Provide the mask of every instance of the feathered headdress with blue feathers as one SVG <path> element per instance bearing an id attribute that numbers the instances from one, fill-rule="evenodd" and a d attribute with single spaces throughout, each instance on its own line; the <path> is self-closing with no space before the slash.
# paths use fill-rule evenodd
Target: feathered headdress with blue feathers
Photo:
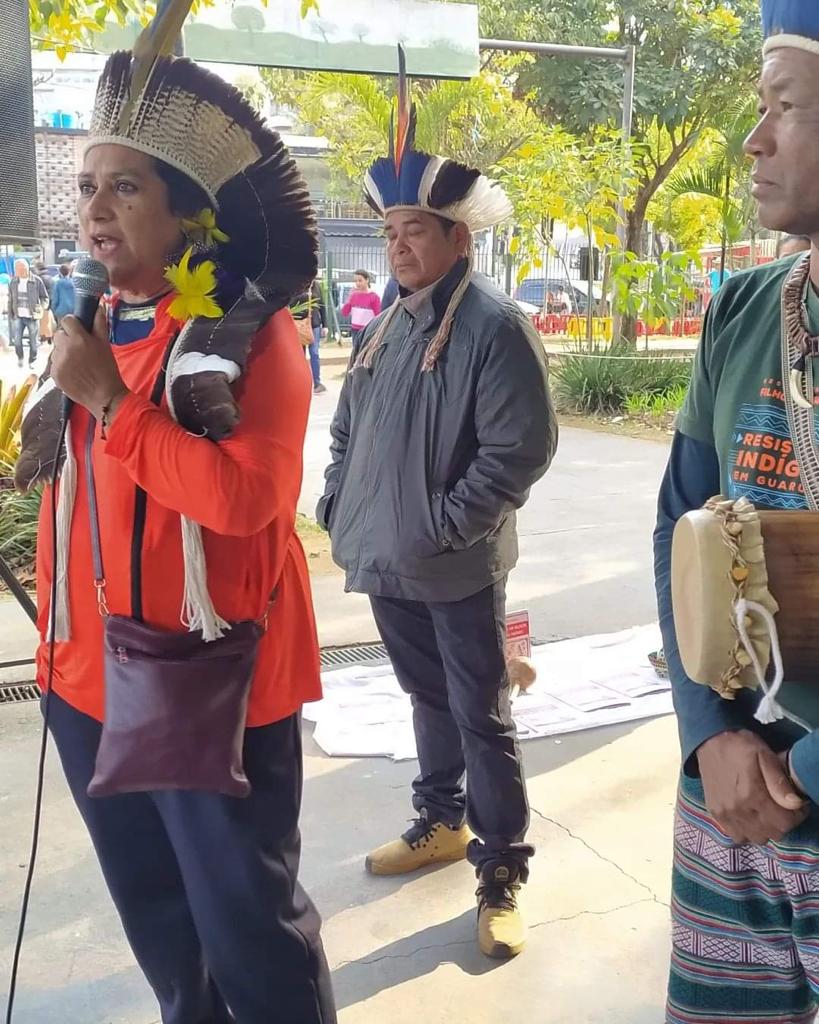
<path id="1" fill-rule="evenodd" d="M 511 203 L 501 187 L 476 170 L 450 159 L 421 152 L 415 148 L 416 112 L 411 100 L 403 48 L 399 46 L 399 78 L 397 118 L 392 117 L 390 129 L 390 156 L 374 161 L 365 176 L 364 190 L 367 203 L 382 216 L 393 210 L 419 209 L 436 214 L 454 222 L 464 222 L 472 233 L 491 227 L 508 218 L 512 212 Z"/>
<path id="2" fill-rule="evenodd" d="M 796 48 L 819 54 L 819 5 L 812 0 L 762 0 L 762 15 L 765 38 L 764 53 L 783 48 Z"/>

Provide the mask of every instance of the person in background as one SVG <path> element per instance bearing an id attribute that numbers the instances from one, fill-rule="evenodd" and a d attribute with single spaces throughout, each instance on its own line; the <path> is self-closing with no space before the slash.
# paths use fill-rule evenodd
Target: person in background
<path id="1" fill-rule="evenodd" d="M 48 307 L 44 311 L 40 320 L 39 328 L 40 342 L 47 344 L 52 343 L 55 326 L 55 319 L 51 307 L 53 303 L 53 291 L 56 279 L 41 260 L 35 264 L 35 273 L 44 283 L 48 297 Z"/>
<path id="2" fill-rule="evenodd" d="M 553 292 L 550 290 L 546 292 L 545 301 L 545 312 L 552 315 L 555 311 L 555 297 Z"/>
<path id="3" fill-rule="evenodd" d="M 39 335 L 39 324 L 44 311 L 48 305 L 48 296 L 45 284 L 39 277 L 31 274 L 28 263 L 21 259 L 15 262 L 15 275 L 9 283 L 8 296 L 8 311 L 19 368 L 24 366 L 24 356 L 23 335 L 27 333 L 29 349 L 29 366 L 33 366 L 37 358 Z"/>
<path id="4" fill-rule="evenodd" d="M 561 315 L 570 314 L 573 308 L 571 299 L 565 287 L 561 286 L 555 297 L 555 312 Z"/>
<path id="5" fill-rule="evenodd" d="M 400 290 L 398 282 L 394 275 L 391 275 L 384 289 L 381 300 L 381 310 L 384 311 L 390 308 L 395 301 L 400 297 Z"/>
<path id="6" fill-rule="evenodd" d="M 68 264 L 62 264 L 60 268 L 59 275 L 54 284 L 52 295 L 52 311 L 58 325 L 62 318 L 74 312 L 75 294 L 74 285 Z"/>
<path id="7" fill-rule="evenodd" d="M 321 381 L 321 368 L 319 351 L 321 339 L 327 334 L 326 310 L 321 288 L 317 280 L 312 284 L 309 296 L 311 301 L 310 314 L 313 337 L 312 343 L 308 346 L 308 350 L 313 380 L 313 393 L 317 395 L 326 393 L 327 389 Z"/>
<path id="8" fill-rule="evenodd" d="M 356 270 L 354 279 L 355 287 L 342 309 L 342 315 L 351 317 L 352 342 L 354 347 L 363 330 L 381 311 L 381 302 L 377 294 L 370 289 L 370 274 L 364 270 Z"/>
<path id="9" fill-rule="evenodd" d="M 416 819 L 405 833 L 368 854 L 365 867 L 374 875 L 396 875 L 467 857 L 478 877 L 478 942 L 485 955 L 495 958 L 515 957 L 525 946 L 526 929 L 517 902 L 534 849 L 526 842 L 529 814 L 524 773 L 512 714 L 505 651 L 506 581 L 517 560 L 516 512 L 527 500 L 530 487 L 546 472 L 557 443 L 557 427 L 549 393 L 543 345 L 517 305 L 474 269 L 472 235 L 510 217 L 508 197 L 476 170 L 413 150 L 410 127 L 404 152 L 376 162 L 365 177 L 368 203 L 384 217 L 389 262 L 405 296 L 357 335 L 332 428 L 332 457 L 316 519 L 330 532 L 334 560 L 347 572 L 346 590 L 369 595 L 375 620 L 401 686 L 411 697 L 420 771 L 412 787 Z"/>
<path id="10" fill-rule="evenodd" d="M 811 250 L 811 240 L 809 236 L 797 234 L 784 234 L 780 238 L 777 248 L 777 258 L 783 258 L 807 251 Z"/>
<path id="11" fill-rule="evenodd" d="M 0 319 L 0 351 L 4 352 L 8 351 L 12 335 L 11 321 L 8 312 L 8 291 L 10 279 L 9 275 L 5 273 L 0 273 L 0 310 L 6 310 L 5 314 Z"/>

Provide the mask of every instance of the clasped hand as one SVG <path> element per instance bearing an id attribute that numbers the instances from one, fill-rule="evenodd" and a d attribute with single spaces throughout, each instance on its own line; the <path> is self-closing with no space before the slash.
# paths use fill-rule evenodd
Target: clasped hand
<path id="1" fill-rule="evenodd" d="M 708 810 L 719 825 L 736 843 L 764 844 L 770 840 L 778 841 L 806 819 L 809 806 L 795 789 L 788 777 L 782 759 L 753 732 L 744 731 L 720 733 L 707 741 L 698 749 L 697 756 Z"/>
<path id="2" fill-rule="evenodd" d="M 51 365 L 51 374 L 56 384 L 65 395 L 76 403 L 85 407 L 96 419 L 101 420 L 104 408 L 112 415 L 116 405 L 127 393 L 127 389 L 120 375 L 108 336 L 106 317 L 103 310 L 99 308 L 95 320 L 93 332 L 86 331 L 75 316 L 66 316 L 55 333 Z"/>

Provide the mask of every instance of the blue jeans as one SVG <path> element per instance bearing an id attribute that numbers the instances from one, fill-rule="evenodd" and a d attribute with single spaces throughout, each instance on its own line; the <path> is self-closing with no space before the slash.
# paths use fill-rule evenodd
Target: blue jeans
<path id="1" fill-rule="evenodd" d="M 321 327 L 312 327 L 313 337 L 313 343 L 308 346 L 309 355 L 314 386 L 318 386 L 321 382 L 320 375 L 320 362 L 319 351 L 321 335 Z"/>
<path id="2" fill-rule="evenodd" d="M 17 317 L 13 322 L 14 343 L 18 360 L 24 361 L 23 336 L 24 332 L 28 331 L 29 355 L 29 365 L 33 364 L 37 357 L 39 334 L 39 320 L 27 317 Z"/>

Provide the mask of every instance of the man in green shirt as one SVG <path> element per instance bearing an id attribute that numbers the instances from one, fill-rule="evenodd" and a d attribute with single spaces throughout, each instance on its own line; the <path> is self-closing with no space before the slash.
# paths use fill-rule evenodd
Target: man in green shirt
<path id="1" fill-rule="evenodd" d="M 673 944 L 666 1024 L 721 1024 L 728 1021 L 780 1024 L 814 1021 L 819 1001 L 819 732 L 807 733 L 786 720 L 763 726 L 754 718 L 760 695 L 746 688 L 731 702 L 687 677 L 678 651 L 670 584 L 671 538 L 676 520 L 716 494 L 747 499 L 759 508 L 793 510 L 819 508 L 816 408 L 819 396 L 812 382 L 819 316 L 819 4 L 802 0 L 762 0 L 766 40 L 760 88 L 760 120 L 745 145 L 754 162 L 754 191 L 765 227 L 812 237 L 811 251 L 727 279 L 710 306 L 686 404 L 680 417 L 660 495 L 655 543 L 655 571 L 663 639 L 679 722 L 683 767 L 676 819 L 672 894 Z"/>

